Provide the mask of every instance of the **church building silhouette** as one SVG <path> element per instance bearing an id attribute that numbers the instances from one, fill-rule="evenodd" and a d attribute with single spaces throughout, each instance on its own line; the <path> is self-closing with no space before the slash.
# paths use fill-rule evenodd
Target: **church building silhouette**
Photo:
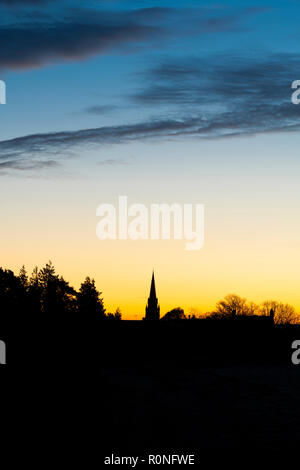
<path id="1" fill-rule="evenodd" d="M 156 293 L 154 271 L 153 270 L 152 276 L 150 292 L 147 305 L 146 307 L 146 311 L 145 320 L 159 320 L 160 318 L 160 307 L 158 304 L 158 299 L 156 295 Z"/>

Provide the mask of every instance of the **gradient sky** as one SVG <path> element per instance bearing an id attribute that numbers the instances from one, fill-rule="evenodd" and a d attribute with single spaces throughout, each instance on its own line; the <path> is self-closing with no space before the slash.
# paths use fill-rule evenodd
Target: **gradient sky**
<path id="1" fill-rule="evenodd" d="M 31 270 L 36 265 L 42 267 L 50 258 L 59 272 L 77 289 L 86 275 L 94 277 L 109 311 L 120 306 L 125 318 L 142 318 L 150 286 L 151 272 L 155 268 L 158 294 L 162 313 L 173 307 L 194 308 L 202 312 L 212 310 L 217 301 L 229 293 L 235 293 L 257 302 L 272 299 L 290 303 L 300 311 L 299 131 L 300 127 L 300 106 L 291 105 L 291 82 L 300 78 L 299 31 L 300 0 L 254 2 L 242 1 L 132 1 L 0 0 L 0 79 L 5 80 L 7 88 L 7 105 L 0 105 L 1 265 L 17 272 L 23 263 Z M 118 195 L 127 195 L 130 203 L 205 203 L 205 246 L 199 251 L 184 251 L 184 241 L 101 241 L 96 238 L 96 207 L 102 203 L 117 203 Z"/>

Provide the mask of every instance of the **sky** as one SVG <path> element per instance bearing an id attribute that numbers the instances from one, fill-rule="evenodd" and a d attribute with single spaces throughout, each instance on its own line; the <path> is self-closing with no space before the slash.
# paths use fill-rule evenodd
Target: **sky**
<path id="1" fill-rule="evenodd" d="M 153 267 L 156 273 L 157 291 L 162 313 L 177 306 L 202 312 L 211 311 L 219 299 L 232 292 L 259 303 L 269 298 L 291 304 L 300 312 L 300 290 L 299 151 L 300 107 L 291 103 L 291 83 L 300 78 L 299 29 L 300 1 L 136 1 L 0 0 L 0 79 L 5 81 L 7 90 L 6 105 L 0 105 L 0 154 L 1 266 L 17 272 L 24 263 L 29 272 L 37 265 L 41 267 L 50 259 L 61 274 L 77 289 L 87 275 L 94 277 L 109 312 L 120 306 L 125 319 L 143 318 Z M 129 203 L 188 203 L 205 205 L 205 243 L 200 251 L 186 251 L 184 240 L 99 240 L 96 235 L 96 208 L 101 203 L 117 204 L 119 195 L 127 195 Z"/>

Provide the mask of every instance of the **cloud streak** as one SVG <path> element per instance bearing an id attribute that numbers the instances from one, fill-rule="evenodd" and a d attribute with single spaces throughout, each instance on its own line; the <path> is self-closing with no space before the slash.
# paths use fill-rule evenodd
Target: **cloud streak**
<path id="1" fill-rule="evenodd" d="M 249 106 L 246 113 L 244 108 L 214 113 L 209 117 L 202 114 L 194 117 L 187 116 L 180 119 L 166 119 L 147 121 L 131 125 L 114 126 L 80 130 L 76 131 L 30 135 L 0 142 L 0 173 L 2 169 L 19 170 L 49 168 L 61 163 L 71 151 L 81 152 L 85 147 L 123 144 L 138 141 L 148 141 L 155 140 L 192 138 L 201 140 L 248 136 L 274 132 L 294 132 L 300 130 L 300 110 L 294 105 L 287 103 L 283 105 L 277 104 L 262 106 Z"/>
<path id="2" fill-rule="evenodd" d="M 165 61 L 143 73 L 143 85 L 132 98 L 133 103 L 145 105 L 186 105 L 196 107 L 207 104 L 221 104 L 232 107 L 235 103 L 241 105 L 246 104 L 265 104 L 284 101 L 290 96 L 290 85 L 293 80 L 300 75 L 299 55 L 287 54 L 274 54 L 267 57 L 254 58 L 222 54 L 205 58 L 194 57 Z"/>
<path id="3" fill-rule="evenodd" d="M 300 130 L 300 107 L 291 103 L 291 84 L 293 80 L 300 79 L 300 62 L 298 54 L 274 54 L 267 57 L 213 56 L 202 59 L 194 57 L 172 60 L 166 60 L 144 72 L 142 76 L 142 84 L 134 96 L 127 97 L 129 104 L 156 111 L 156 118 L 148 119 L 136 123 L 101 127 L 71 131 L 28 135 L 0 142 L 0 172 L 23 172 L 27 170 L 54 168 L 68 157 L 85 153 L 86 148 L 123 144 L 139 141 L 146 141 L 170 139 L 194 139 L 205 140 L 258 135 L 264 133 L 295 132 Z M 111 107 L 95 106 L 87 109 L 88 112 L 99 113 L 110 111 Z"/>
<path id="4" fill-rule="evenodd" d="M 111 114 L 110 113 L 120 108 L 114 105 L 93 105 L 83 109 L 83 113 L 84 112 L 88 114 L 97 115 Z"/>

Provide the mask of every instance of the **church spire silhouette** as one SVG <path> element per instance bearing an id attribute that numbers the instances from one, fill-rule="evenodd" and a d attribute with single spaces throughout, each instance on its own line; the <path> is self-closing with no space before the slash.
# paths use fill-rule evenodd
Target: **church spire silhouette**
<path id="1" fill-rule="evenodd" d="M 154 271 L 153 270 L 152 276 L 150 292 L 147 305 L 146 308 L 146 314 L 145 319 L 148 320 L 159 320 L 160 316 L 160 307 L 158 304 L 158 299 L 156 295 L 155 279 L 154 275 Z"/>
<path id="2" fill-rule="evenodd" d="M 151 284 L 150 294 L 150 298 L 156 298 L 156 293 L 155 282 L 154 271 L 153 269 Z"/>

